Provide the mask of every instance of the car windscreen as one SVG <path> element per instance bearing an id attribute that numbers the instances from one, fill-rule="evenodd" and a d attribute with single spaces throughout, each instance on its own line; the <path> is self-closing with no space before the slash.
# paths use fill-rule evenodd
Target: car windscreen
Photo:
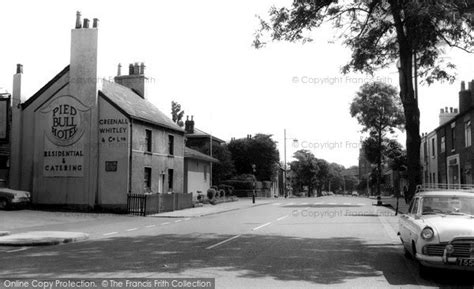
<path id="1" fill-rule="evenodd" d="M 432 214 L 436 214 L 469 215 L 474 215 L 474 197 L 458 196 L 427 196 L 423 197 L 422 204 L 422 214 L 425 215 Z"/>

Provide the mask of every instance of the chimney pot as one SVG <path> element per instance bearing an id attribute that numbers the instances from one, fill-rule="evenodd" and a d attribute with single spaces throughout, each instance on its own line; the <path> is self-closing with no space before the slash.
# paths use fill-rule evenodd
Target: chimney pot
<path id="1" fill-rule="evenodd" d="M 93 18 L 93 28 L 98 28 L 98 24 L 99 20 L 98 18 Z"/>
<path id="2" fill-rule="evenodd" d="M 137 75 L 141 74 L 140 73 L 140 69 L 139 71 L 140 68 L 138 63 L 137 61 L 134 65 L 134 73 L 132 74 Z"/>
<path id="3" fill-rule="evenodd" d="M 129 75 L 133 75 L 134 74 L 133 71 L 134 73 L 134 68 L 133 64 L 130 64 L 129 67 Z"/>
<path id="4" fill-rule="evenodd" d="M 458 108 L 454 108 L 454 113 L 458 114 L 456 113 L 458 113 Z"/>
<path id="5" fill-rule="evenodd" d="M 450 107 L 450 113 L 453 113 L 453 107 Z"/>
<path id="6" fill-rule="evenodd" d="M 16 73 L 18 74 L 22 74 L 23 72 L 23 65 L 21 64 L 17 64 L 17 66 Z"/>
<path id="7" fill-rule="evenodd" d="M 89 28 L 89 19 L 85 18 L 84 17 L 83 24 L 83 28 Z"/>
<path id="8" fill-rule="evenodd" d="M 442 107 L 440 110 L 440 114 L 443 114 L 444 113 L 444 109 Z"/>
<path id="9" fill-rule="evenodd" d="M 465 91 L 465 81 L 461 81 L 461 91 Z"/>
<path id="10" fill-rule="evenodd" d="M 118 67 L 117 76 L 121 76 L 121 68 L 122 66 L 120 62 L 118 65 Z"/>
<path id="11" fill-rule="evenodd" d="M 191 121 L 193 121 L 193 114 L 191 117 Z"/>
<path id="12" fill-rule="evenodd" d="M 140 74 L 144 75 L 145 73 L 145 65 L 142 61 L 140 65 Z"/>
<path id="13" fill-rule="evenodd" d="M 75 27 L 76 29 L 80 29 L 82 27 L 81 24 L 81 15 L 80 11 L 77 11 L 76 14 L 76 23 Z"/>

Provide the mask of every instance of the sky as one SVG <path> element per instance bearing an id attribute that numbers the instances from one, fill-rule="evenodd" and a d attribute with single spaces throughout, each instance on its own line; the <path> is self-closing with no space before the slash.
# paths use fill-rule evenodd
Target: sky
<path id="1" fill-rule="evenodd" d="M 313 33 L 315 41 L 307 44 L 293 43 L 270 43 L 263 49 L 256 50 L 251 45 L 258 25 L 257 14 L 265 17 L 271 6 L 290 5 L 291 1 L 276 0 L 206 1 L 147 1 L 143 0 L 127 1 L 30 1 L 21 0 L 1 2 L 0 33 L 2 40 L 0 58 L 0 87 L 11 92 L 12 78 L 17 63 L 24 64 L 23 95 L 30 97 L 69 63 L 70 49 L 70 31 L 74 28 L 76 11 L 81 11 L 83 18 L 99 18 L 99 75 L 110 80 L 116 75 L 118 62 L 122 64 L 125 73 L 129 63 L 144 62 L 146 67 L 148 99 L 166 114 L 170 115 L 172 100 L 179 102 L 187 115 L 193 115 L 196 127 L 227 141 L 257 133 L 271 134 L 278 143 L 280 158 L 284 159 L 284 129 L 287 133 L 287 161 L 297 149 L 308 149 L 317 157 L 346 166 L 357 165 L 361 138 L 361 126 L 349 115 L 349 106 L 356 92 L 363 83 L 374 80 L 384 81 L 398 87 L 398 75 L 395 66 L 376 73 L 373 78 L 362 74 L 341 75 L 340 68 L 350 60 L 351 51 L 334 40 L 335 31 L 326 26 Z M 448 51 L 446 57 L 457 65 L 458 78 L 453 84 L 441 83 L 430 86 L 420 86 L 419 99 L 422 132 L 429 132 L 438 126 L 439 109 L 443 107 L 458 107 L 458 94 L 461 80 L 469 81 L 474 79 L 474 56 L 460 51 Z M 405 142 L 404 131 L 394 135 L 401 143 Z"/>

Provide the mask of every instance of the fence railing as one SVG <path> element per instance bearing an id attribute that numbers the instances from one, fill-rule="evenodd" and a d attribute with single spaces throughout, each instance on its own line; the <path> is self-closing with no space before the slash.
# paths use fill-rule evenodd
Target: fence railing
<path id="1" fill-rule="evenodd" d="M 129 214 L 140 216 L 145 216 L 159 213 L 172 211 L 192 207 L 192 194 L 176 193 L 169 194 L 127 194 L 127 210 Z"/>

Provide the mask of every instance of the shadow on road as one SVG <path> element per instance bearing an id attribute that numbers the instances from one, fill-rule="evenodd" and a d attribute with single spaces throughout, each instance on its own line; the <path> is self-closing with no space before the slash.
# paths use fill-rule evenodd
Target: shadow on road
<path id="1" fill-rule="evenodd" d="M 180 276 L 198 276 L 204 272 L 216 272 L 211 276 L 199 276 L 223 278 L 233 274 L 245 278 L 259 278 L 268 277 L 282 281 L 305 281 L 314 284 L 339 284 L 363 277 L 384 277 L 389 284 L 397 286 L 406 285 L 417 285 L 415 278 L 409 272 L 400 247 L 389 244 L 367 244 L 356 238 L 338 238 L 324 239 L 300 238 L 277 235 L 245 235 L 210 250 L 205 248 L 231 237 L 228 235 L 174 234 L 150 236 L 118 237 L 50 247 L 35 248 L 14 254 L 0 256 L 0 278 L 107 277 L 139 277 Z M 436 274 L 436 279 L 443 284 L 473 284 L 470 274 L 458 275 L 453 279 L 452 275 Z"/>

